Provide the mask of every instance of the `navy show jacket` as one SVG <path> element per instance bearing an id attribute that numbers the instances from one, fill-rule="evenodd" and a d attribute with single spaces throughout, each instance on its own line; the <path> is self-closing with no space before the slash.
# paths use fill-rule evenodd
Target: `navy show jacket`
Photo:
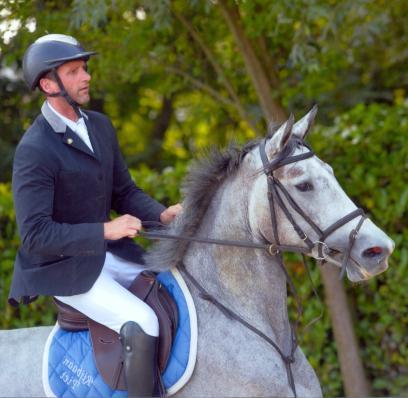
<path id="1" fill-rule="evenodd" d="M 104 239 L 103 223 L 109 220 L 111 208 L 120 214 L 131 214 L 145 221 L 158 221 L 165 207 L 153 199 L 134 184 L 120 152 L 114 128 L 108 118 L 103 114 L 91 111 L 85 111 L 85 120 L 94 152 L 54 113 L 45 102 L 39 115 L 23 136 L 15 152 L 12 181 L 14 204 L 21 243 L 17 253 L 9 298 L 10 304 L 17 305 L 19 301 L 29 302 L 38 295 L 52 295 L 67 296 L 83 293 L 89 290 L 100 273 L 104 263 L 106 250 L 128 260 L 143 263 L 141 248 L 128 238 L 110 242 Z"/>

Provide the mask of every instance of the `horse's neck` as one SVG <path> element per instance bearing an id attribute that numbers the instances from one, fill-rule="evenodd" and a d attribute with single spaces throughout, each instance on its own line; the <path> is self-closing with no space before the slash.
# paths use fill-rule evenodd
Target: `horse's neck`
<path id="1" fill-rule="evenodd" d="M 197 279 L 204 288 L 219 301 L 276 341 L 284 351 L 288 350 L 289 327 L 288 323 L 285 276 L 276 261 L 264 251 L 235 247 L 214 245 L 192 244 L 184 260 L 187 268 Z M 198 236 L 229 240 L 254 241 L 248 226 L 248 212 L 246 208 L 248 188 L 231 183 L 225 186 L 216 194 L 202 223 Z"/>

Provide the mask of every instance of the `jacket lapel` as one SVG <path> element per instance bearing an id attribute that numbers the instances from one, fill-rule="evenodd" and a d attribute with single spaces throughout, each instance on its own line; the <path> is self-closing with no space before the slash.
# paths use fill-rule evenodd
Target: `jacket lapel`
<path id="1" fill-rule="evenodd" d="M 67 125 L 65 132 L 63 136 L 63 142 L 68 146 L 75 149 L 85 153 L 92 157 L 96 159 L 98 159 L 95 154 L 89 148 L 77 134 L 75 134 Z"/>
<path id="2" fill-rule="evenodd" d="M 92 126 L 90 121 L 89 116 L 88 117 L 84 117 L 84 119 L 88 132 L 89 137 L 94 151 L 94 157 L 98 159 L 99 160 L 101 160 L 101 150 L 98 138 L 94 132 L 93 126 Z"/>
<path id="3" fill-rule="evenodd" d="M 80 151 L 87 154 L 95 159 L 100 160 L 101 152 L 97 137 L 94 133 L 89 119 L 89 115 L 84 116 L 84 120 L 87 127 L 90 139 L 94 152 L 92 152 L 79 136 L 75 133 L 63 122 L 61 118 L 56 115 L 49 107 L 49 106 L 46 100 L 42 105 L 41 111 L 43 115 L 55 133 L 62 133 L 63 137 L 62 139 L 65 144 L 70 147 Z"/>

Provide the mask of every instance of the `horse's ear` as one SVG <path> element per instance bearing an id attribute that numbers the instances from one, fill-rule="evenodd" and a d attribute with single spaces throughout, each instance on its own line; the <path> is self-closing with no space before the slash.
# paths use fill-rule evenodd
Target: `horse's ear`
<path id="1" fill-rule="evenodd" d="M 312 126 L 314 120 L 317 113 L 318 109 L 317 105 L 314 105 L 312 109 L 301 119 L 293 126 L 293 134 L 302 139 L 303 140 L 309 132 Z"/>
<path id="2" fill-rule="evenodd" d="M 292 134 L 292 130 L 294 122 L 294 117 L 292 113 L 286 122 L 281 125 L 273 134 L 266 144 L 265 150 L 269 157 L 273 156 L 273 155 L 282 151 L 289 141 Z"/>

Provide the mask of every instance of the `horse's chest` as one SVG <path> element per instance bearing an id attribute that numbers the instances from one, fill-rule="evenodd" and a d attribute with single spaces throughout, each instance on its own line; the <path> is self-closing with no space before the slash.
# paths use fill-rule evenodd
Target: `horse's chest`
<path id="1" fill-rule="evenodd" d="M 251 332 L 235 321 L 230 320 L 219 314 L 217 308 L 212 308 L 211 313 L 198 313 L 199 325 L 198 358 L 194 376 L 190 386 L 197 389 L 202 395 L 211 394 L 218 391 L 233 396 L 238 396 L 244 394 L 248 396 L 260 396 L 273 393 L 279 395 L 288 396 L 291 392 L 287 379 L 285 367 L 279 355 L 273 348 Z M 200 386 L 193 386 L 196 382 Z"/>

